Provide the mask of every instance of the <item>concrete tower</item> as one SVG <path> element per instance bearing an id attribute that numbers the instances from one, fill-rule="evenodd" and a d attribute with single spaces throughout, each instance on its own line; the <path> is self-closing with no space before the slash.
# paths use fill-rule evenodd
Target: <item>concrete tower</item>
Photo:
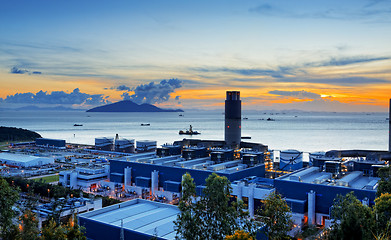
<path id="1" fill-rule="evenodd" d="M 239 148 L 241 140 L 241 108 L 240 91 L 226 91 L 225 110 L 225 141 L 226 145 L 235 149 Z"/>

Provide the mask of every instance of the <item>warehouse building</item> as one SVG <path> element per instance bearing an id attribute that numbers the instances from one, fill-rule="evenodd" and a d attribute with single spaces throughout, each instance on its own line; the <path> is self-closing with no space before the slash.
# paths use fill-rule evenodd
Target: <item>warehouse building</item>
<path id="1" fill-rule="evenodd" d="M 377 184 L 380 178 L 365 176 L 362 171 L 358 171 L 348 172 L 336 178 L 334 172 L 320 171 L 320 167 L 311 167 L 305 168 L 283 176 L 274 180 L 274 186 L 277 192 L 281 194 L 286 200 L 292 211 L 297 218 L 296 223 L 300 224 L 308 220 L 308 224 L 327 225 L 330 221 L 330 209 L 333 204 L 334 199 L 338 194 L 345 195 L 353 191 L 355 196 L 366 205 L 373 205 L 376 197 Z"/>
<path id="2" fill-rule="evenodd" d="M 53 148 L 56 148 L 65 149 L 66 145 L 66 141 L 61 139 L 57 139 L 41 138 L 37 138 L 35 142 L 37 146 Z"/>
<path id="3" fill-rule="evenodd" d="M 54 163 L 54 159 L 53 158 L 34 156 L 21 154 L 5 153 L 0 153 L 0 163 L 2 163 L 12 167 L 24 168 L 33 167 L 38 167 L 49 164 L 53 164 Z"/>

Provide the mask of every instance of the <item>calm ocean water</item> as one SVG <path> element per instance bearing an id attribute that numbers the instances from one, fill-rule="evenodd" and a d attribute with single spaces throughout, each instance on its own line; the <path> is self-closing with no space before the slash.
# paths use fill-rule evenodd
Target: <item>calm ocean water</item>
<path id="1" fill-rule="evenodd" d="M 138 140 L 157 140 L 158 145 L 183 139 L 185 135 L 179 135 L 177 131 L 187 129 L 191 124 L 194 130 L 199 131 L 203 134 L 196 136 L 186 136 L 186 138 L 195 138 L 219 140 L 224 140 L 224 115 L 220 112 L 216 113 L 206 112 L 185 112 L 183 118 L 177 113 L 98 113 L 76 112 L 23 112 L 17 111 L 9 112 L 2 111 L 0 115 L 0 125 L 5 126 L 25 128 L 40 133 L 43 137 L 63 139 L 70 143 L 93 144 L 95 137 L 114 137 L 118 133 L 120 137 Z M 308 152 L 315 151 L 325 151 L 335 149 L 363 149 L 388 150 L 388 125 L 386 113 L 309 113 L 305 112 L 280 114 L 248 113 L 244 112 L 241 116 L 249 118 L 242 121 L 242 136 L 251 136 L 251 140 L 244 140 L 268 145 L 270 149 L 278 150 L 295 149 Z M 151 126 L 141 126 L 141 123 L 149 123 Z M 269 117 L 276 121 L 265 121 Z M 82 124 L 83 126 L 75 127 L 74 124 Z"/>

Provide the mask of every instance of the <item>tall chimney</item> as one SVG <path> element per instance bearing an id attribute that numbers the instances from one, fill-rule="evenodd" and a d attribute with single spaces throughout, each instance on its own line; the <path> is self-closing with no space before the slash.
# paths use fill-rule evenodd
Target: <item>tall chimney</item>
<path id="1" fill-rule="evenodd" d="M 390 98 L 389 107 L 389 119 L 388 117 L 389 121 L 389 149 L 388 149 L 390 153 L 391 151 L 391 100 Z"/>
<path id="2" fill-rule="evenodd" d="M 240 146 L 241 138 L 241 108 L 240 91 L 226 91 L 225 110 L 225 144 L 230 147 L 237 150 Z"/>

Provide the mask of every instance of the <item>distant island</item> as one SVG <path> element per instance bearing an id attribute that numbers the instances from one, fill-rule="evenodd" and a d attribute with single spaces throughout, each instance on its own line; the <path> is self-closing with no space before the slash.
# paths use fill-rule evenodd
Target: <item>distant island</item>
<path id="1" fill-rule="evenodd" d="M 0 129 L 0 142 L 11 141 L 31 141 L 36 139 L 37 138 L 41 138 L 41 135 L 35 132 L 28 130 L 20 128 L 11 127 L 7 127 L 1 126 Z"/>
<path id="2" fill-rule="evenodd" d="M 179 109 L 163 109 L 150 104 L 146 104 L 146 103 L 140 105 L 129 100 L 123 100 L 125 101 L 121 101 L 114 103 L 93 108 L 86 111 L 87 112 L 183 112 L 183 110 Z"/>

